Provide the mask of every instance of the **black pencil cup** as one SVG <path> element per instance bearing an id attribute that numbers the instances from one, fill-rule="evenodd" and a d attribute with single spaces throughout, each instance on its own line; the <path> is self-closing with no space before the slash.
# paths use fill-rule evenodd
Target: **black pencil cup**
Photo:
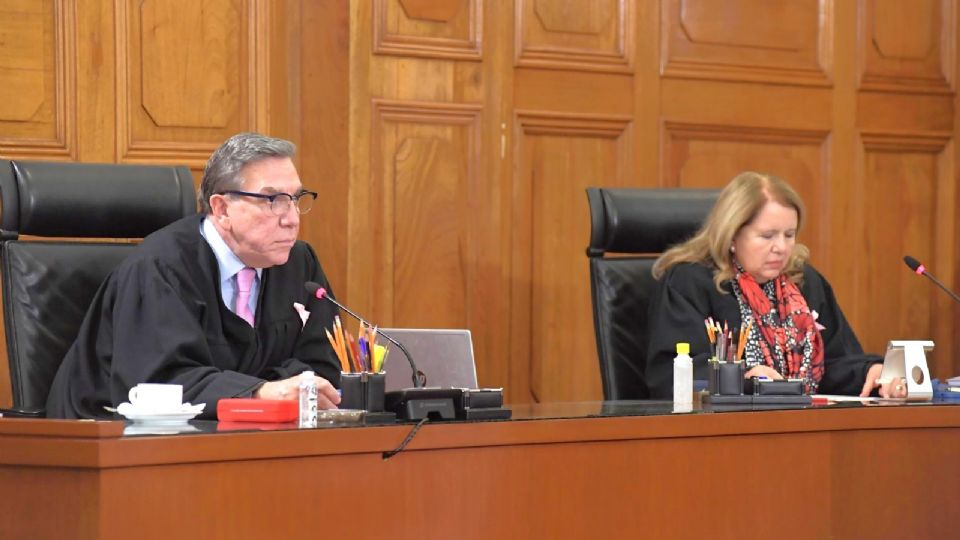
<path id="1" fill-rule="evenodd" d="M 364 372 L 360 373 L 341 373 L 341 402 L 339 406 L 342 409 L 360 409 L 372 412 L 379 412 L 384 410 L 385 383 L 385 373 L 375 373 Z"/>
<path id="2" fill-rule="evenodd" d="M 720 391 L 719 384 L 719 362 L 711 358 L 708 362 L 708 366 L 709 370 L 708 375 L 708 383 L 707 390 L 710 395 L 719 395 Z"/>
<path id="3" fill-rule="evenodd" d="M 364 409 L 370 412 L 379 412 L 384 410 L 385 390 L 385 372 L 378 373 L 363 373 L 368 376 L 364 388 Z"/>
<path id="4" fill-rule="evenodd" d="M 341 373 L 341 401 L 338 408 L 345 409 L 363 409 L 363 400 L 364 398 L 361 377 L 361 373 Z"/>
<path id="5" fill-rule="evenodd" d="M 715 368 L 711 370 L 711 379 L 716 381 L 715 391 L 711 388 L 711 393 L 715 395 L 743 395 L 744 391 L 744 362 L 718 362 L 713 364 Z"/>

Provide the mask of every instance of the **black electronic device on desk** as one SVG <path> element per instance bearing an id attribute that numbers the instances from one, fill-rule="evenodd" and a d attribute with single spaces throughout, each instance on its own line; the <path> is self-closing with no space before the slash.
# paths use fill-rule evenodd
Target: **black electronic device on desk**
<path id="1" fill-rule="evenodd" d="M 704 398 L 704 402 L 716 406 L 744 406 L 748 407 L 779 406 L 805 406 L 812 404 L 812 398 L 804 393 L 803 380 L 772 380 L 756 377 L 744 379 L 745 362 L 720 362 L 712 359 L 709 363 L 710 375 L 708 387 L 709 394 Z"/>
<path id="2" fill-rule="evenodd" d="M 509 419 L 511 411 L 503 407 L 502 389 L 479 389 L 477 380 L 471 335 L 468 329 L 434 329 L 388 328 L 379 330 L 385 331 L 397 341 L 388 346 L 388 353 L 395 348 L 402 354 L 417 358 L 415 365 L 419 368 L 416 376 L 421 388 L 409 388 L 412 376 L 411 367 L 415 363 L 391 362 L 386 367 L 386 385 L 387 389 L 386 410 L 395 412 L 400 419 L 415 420 L 429 418 L 440 420 Z"/>
<path id="3" fill-rule="evenodd" d="M 501 388 L 490 388 L 476 389 L 428 387 L 426 388 L 410 388 L 387 392 L 385 402 L 385 409 L 396 413 L 398 418 L 410 420 L 420 420 L 424 418 L 435 420 L 476 420 L 507 419 L 511 418 L 511 409 L 503 407 L 503 396 Z"/>
<path id="4" fill-rule="evenodd" d="M 331 297 L 322 285 L 312 282 L 305 282 L 305 289 L 319 300 L 326 300 L 364 325 L 374 328 L 375 333 L 384 338 L 406 358 L 409 368 L 403 375 L 410 377 L 414 387 L 387 392 L 384 398 L 385 414 L 395 413 L 399 419 L 416 420 L 427 418 L 443 420 L 496 419 L 508 419 L 511 415 L 510 409 L 502 407 L 502 389 L 446 388 L 435 387 L 425 388 L 427 376 L 417 365 L 413 357 L 398 337 L 404 338 L 403 329 L 390 329 L 390 333 L 377 328 L 354 312 Z M 443 337 L 451 332 L 455 339 L 452 343 L 453 351 L 465 349 L 465 354 L 453 354 L 445 348 L 430 347 L 430 355 L 425 356 L 429 362 L 438 361 L 444 363 L 469 361 L 469 370 L 454 370 L 448 372 L 470 378 L 465 383 L 475 386 L 476 378 L 469 331 L 461 330 L 446 331 L 440 330 L 413 330 L 412 336 Z M 427 346 L 437 345 L 436 341 L 421 341 Z M 388 380 L 390 377 L 390 363 L 385 368 Z M 455 337 L 466 335 L 466 342 Z M 378 389 L 383 388 L 382 378 L 378 383 Z M 366 406 L 370 400 L 368 395 L 363 402 Z M 441 373 L 448 373 L 447 370 L 437 370 Z M 345 395 L 354 393 L 348 390 Z"/>

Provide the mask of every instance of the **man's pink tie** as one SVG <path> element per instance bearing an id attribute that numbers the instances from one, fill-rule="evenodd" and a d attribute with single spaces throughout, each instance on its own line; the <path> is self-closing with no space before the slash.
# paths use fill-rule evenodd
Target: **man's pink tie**
<path id="1" fill-rule="evenodd" d="M 254 315 L 250 309 L 249 305 L 251 288 L 256 276 L 256 270 L 246 266 L 237 273 L 237 288 L 238 290 L 236 298 L 236 314 L 248 322 L 251 326 L 255 326 L 254 321 Z"/>

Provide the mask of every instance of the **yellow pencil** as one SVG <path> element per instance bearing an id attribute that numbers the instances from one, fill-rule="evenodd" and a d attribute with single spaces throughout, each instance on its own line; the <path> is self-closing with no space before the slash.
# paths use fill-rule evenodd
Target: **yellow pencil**
<path id="1" fill-rule="evenodd" d="M 387 360 L 387 358 L 391 349 L 387 348 L 386 348 L 384 352 L 383 356 L 380 362 L 380 370 L 383 371 Z"/>
<path id="2" fill-rule="evenodd" d="M 378 373 L 382 371 L 383 362 L 386 352 L 386 347 L 382 345 L 375 345 L 373 349 L 372 370 L 374 373 Z"/>

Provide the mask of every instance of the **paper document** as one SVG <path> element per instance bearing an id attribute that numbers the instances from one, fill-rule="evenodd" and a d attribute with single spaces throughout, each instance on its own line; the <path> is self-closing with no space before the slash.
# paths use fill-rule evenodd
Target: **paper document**
<path id="1" fill-rule="evenodd" d="M 901 402 L 906 400 L 902 398 L 892 398 L 866 397 L 842 395 L 815 394 L 811 396 L 815 401 L 841 402 L 859 402 L 863 403 L 880 402 Z"/>

